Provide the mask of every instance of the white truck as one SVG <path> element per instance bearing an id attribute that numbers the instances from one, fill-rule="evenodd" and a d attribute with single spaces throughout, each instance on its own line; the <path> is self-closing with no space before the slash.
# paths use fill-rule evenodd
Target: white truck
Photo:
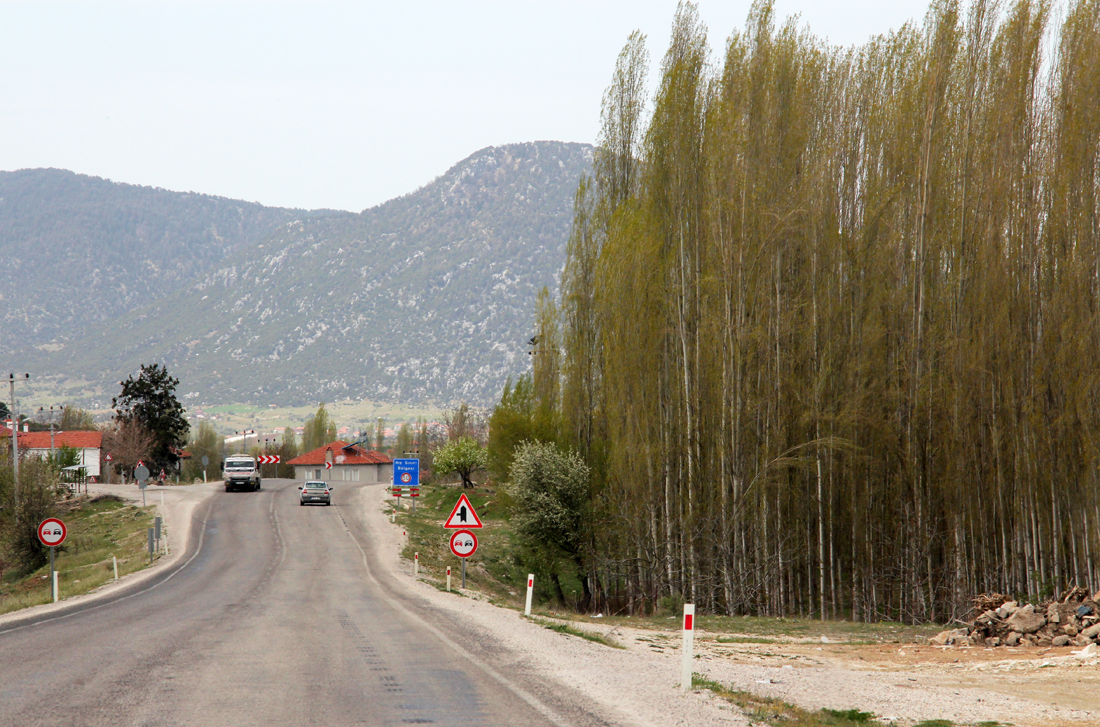
<path id="1" fill-rule="evenodd" d="M 259 468 L 255 458 L 245 454 L 227 455 L 222 465 L 226 493 L 239 488 L 258 492 L 261 488 L 261 477 Z"/>

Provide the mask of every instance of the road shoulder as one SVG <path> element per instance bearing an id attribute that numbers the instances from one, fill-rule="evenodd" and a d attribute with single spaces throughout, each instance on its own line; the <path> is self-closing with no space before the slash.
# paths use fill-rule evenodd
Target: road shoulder
<path id="1" fill-rule="evenodd" d="M 163 518 L 162 535 L 168 547 L 169 555 L 161 557 L 152 566 L 127 574 L 88 593 L 65 598 L 56 603 L 44 604 L 11 612 L 0 616 L 0 628 L 24 621 L 34 620 L 92 604 L 111 597 L 120 591 L 138 587 L 179 566 L 187 553 L 187 547 L 197 523 L 201 528 L 202 507 L 211 499 L 220 483 L 205 483 L 197 485 L 150 487 L 145 491 L 145 503 L 156 507 L 156 513 Z M 129 502 L 141 504 L 142 494 L 135 485 L 89 484 L 88 494 L 93 497 L 106 494 L 114 495 Z"/>

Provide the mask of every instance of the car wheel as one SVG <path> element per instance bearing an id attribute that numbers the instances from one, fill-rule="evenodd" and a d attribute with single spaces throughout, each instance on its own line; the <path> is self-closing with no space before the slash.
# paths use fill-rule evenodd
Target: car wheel
<path id="1" fill-rule="evenodd" d="M 300 501 L 300 506 L 304 506 L 305 505 L 304 501 Z"/>

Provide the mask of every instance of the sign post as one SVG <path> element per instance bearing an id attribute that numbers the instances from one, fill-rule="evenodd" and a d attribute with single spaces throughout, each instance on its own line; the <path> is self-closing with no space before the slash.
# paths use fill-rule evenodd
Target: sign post
<path id="1" fill-rule="evenodd" d="M 694 604 L 684 604 L 683 633 L 681 688 L 686 691 L 691 689 L 692 679 L 694 628 L 694 620 L 695 608 Z"/>
<path id="2" fill-rule="evenodd" d="M 113 460 L 113 456 L 109 453 L 107 453 L 104 458 L 107 465 L 107 484 L 111 484 L 111 477 L 113 468 L 111 464 Z"/>
<path id="3" fill-rule="evenodd" d="M 209 464 L 209 458 L 207 455 L 203 455 L 201 460 L 203 467 L 203 478 L 204 484 L 207 483 L 207 467 Z"/>
<path id="4" fill-rule="evenodd" d="M 55 547 L 61 545 L 67 537 L 67 529 L 63 522 L 56 518 L 48 518 L 40 523 L 37 532 L 39 540 L 50 549 L 50 571 L 52 600 L 55 604 L 59 599 L 57 571 L 55 569 Z"/>
<path id="5" fill-rule="evenodd" d="M 135 478 L 138 482 L 139 489 L 142 489 L 143 501 L 143 507 L 146 507 L 146 497 L 145 495 L 146 483 L 150 475 L 148 467 L 142 462 L 140 460 L 134 471 Z"/>
<path id="6" fill-rule="evenodd" d="M 466 588 L 466 559 L 475 553 L 478 546 L 477 539 L 471 529 L 484 527 L 482 523 L 464 492 L 454 507 L 450 515 L 444 524 L 444 528 L 458 530 L 451 536 L 450 543 L 451 552 L 462 559 L 462 589 Z"/>
<path id="7" fill-rule="evenodd" d="M 403 494 L 407 491 L 412 498 L 412 512 L 416 513 L 416 498 L 419 493 L 419 459 L 413 458 L 399 458 L 393 460 L 393 480 L 392 484 L 395 491 L 401 488 L 400 492 Z"/>

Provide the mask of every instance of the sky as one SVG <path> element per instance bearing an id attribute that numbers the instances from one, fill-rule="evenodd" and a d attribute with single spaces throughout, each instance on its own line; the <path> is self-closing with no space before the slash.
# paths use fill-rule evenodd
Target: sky
<path id="1" fill-rule="evenodd" d="M 169 2 L 66 2 L 0 1 L 0 171 L 51 166 L 128 183 L 235 198 L 274 206 L 359 211 L 413 191 L 485 146 L 547 139 L 592 143 L 598 134 L 600 99 L 610 80 L 617 55 L 633 29 L 646 33 L 654 83 L 677 5 L 674 0 L 486 0 L 431 2 L 241 2 L 236 0 Z M 801 25 L 839 45 L 857 44 L 911 21 L 922 22 L 928 3 L 914 0 L 776 0 L 778 17 L 799 16 Z M 750 0 L 701 0 L 697 4 L 716 58 L 731 32 L 744 26 Z"/>

